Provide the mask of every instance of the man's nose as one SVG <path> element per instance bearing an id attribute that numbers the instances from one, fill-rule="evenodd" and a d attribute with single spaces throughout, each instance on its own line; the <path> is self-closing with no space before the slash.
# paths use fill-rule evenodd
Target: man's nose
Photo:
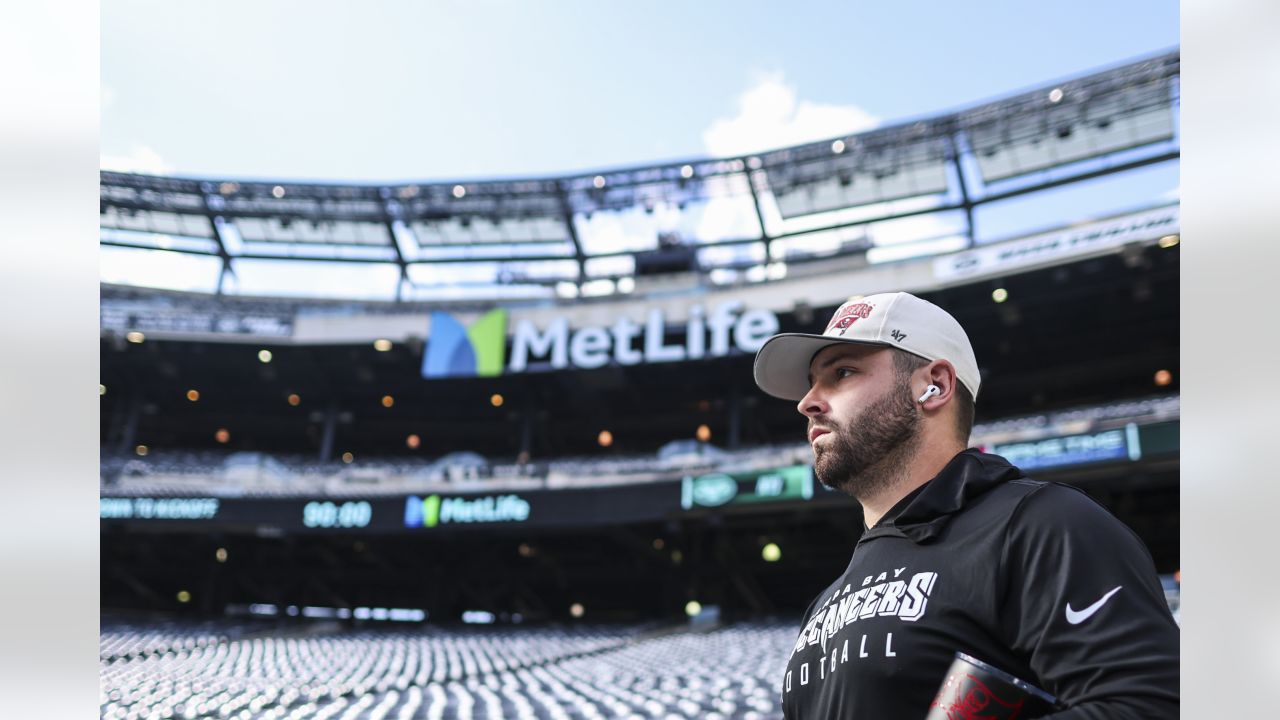
<path id="1" fill-rule="evenodd" d="M 829 411 L 829 406 L 815 385 L 808 392 L 797 404 L 797 409 L 801 414 L 811 418 L 825 414 Z"/>

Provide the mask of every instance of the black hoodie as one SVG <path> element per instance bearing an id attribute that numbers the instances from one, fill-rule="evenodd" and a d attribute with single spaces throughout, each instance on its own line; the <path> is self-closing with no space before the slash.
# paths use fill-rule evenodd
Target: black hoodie
<path id="1" fill-rule="evenodd" d="M 903 499 L 859 539 L 846 572 L 810 605 L 784 673 L 782 703 L 786 719 L 831 719 L 922 720 L 958 650 L 1035 684 L 1058 698 L 1062 709 L 1044 717 L 1066 720 L 1177 717 L 1179 702 L 1179 630 L 1168 608 L 1151 557 L 1138 536 L 1080 490 L 1064 485 L 1030 480 L 1001 457 L 969 449 L 957 455 L 935 478 Z"/>

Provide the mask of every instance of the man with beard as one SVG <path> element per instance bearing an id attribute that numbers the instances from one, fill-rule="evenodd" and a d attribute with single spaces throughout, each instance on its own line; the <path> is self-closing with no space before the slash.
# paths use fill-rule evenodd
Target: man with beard
<path id="1" fill-rule="evenodd" d="M 886 293 L 850 300 L 838 309 L 822 335 L 787 333 L 772 337 L 757 354 L 754 372 L 757 384 L 770 395 L 797 401 L 815 457 L 815 474 L 826 487 L 852 495 L 863 507 L 863 530 L 847 570 L 808 607 L 782 681 L 782 702 L 786 718 L 924 718 L 957 652 L 961 651 L 1047 692 L 1056 709 L 1046 717 L 1061 719 L 1174 718 L 1179 705 L 1179 636 L 1148 551 L 1135 534 L 1084 493 L 1068 486 L 1031 480 L 1001 457 L 967 448 L 981 377 L 967 333 L 947 311 L 907 293 Z M 1027 714 L 992 714 L 1018 705 L 1019 699 L 989 690 L 946 717 L 1035 717 Z"/>

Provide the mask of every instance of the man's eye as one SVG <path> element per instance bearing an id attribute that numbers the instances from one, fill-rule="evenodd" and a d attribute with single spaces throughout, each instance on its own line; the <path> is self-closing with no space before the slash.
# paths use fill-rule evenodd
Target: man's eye
<path id="1" fill-rule="evenodd" d="M 854 370 L 847 368 L 838 368 L 835 373 L 837 378 L 841 379 L 845 378 L 854 374 Z"/>

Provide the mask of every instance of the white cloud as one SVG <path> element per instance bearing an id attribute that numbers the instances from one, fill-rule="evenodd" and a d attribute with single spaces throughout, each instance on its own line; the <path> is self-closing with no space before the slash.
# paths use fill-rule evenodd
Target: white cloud
<path id="1" fill-rule="evenodd" d="M 156 151 L 149 147 L 135 144 L 126 154 L 114 155 L 104 154 L 100 156 L 100 165 L 103 170 L 161 175 L 171 174 L 173 169 Z"/>
<path id="2" fill-rule="evenodd" d="M 829 105 L 800 100 L 794 87 L 788 84 L 780 72 L 763 76 L 738 97 L 735 116 L 716 119 L 703 133 L 704 146 L 711 156 L 737 156 L 812 142 L 873 129 L 880 119 L 855 105 Z M 865 232 L 877 247 L 873 253 L 907 257 L 918 252 L 939 252 L 958 247 L 963 227 L 956 219 L 927 214 L 890 221 L 872 222 L 858 228 L 818 233 L 810 237 L 810 251 L 832 250 L 843 241 Z M 761 210 L 772 235 L 811 230 L 928 207 L 937 201 L 932 198 L 904 199 L 783 220 L 770 194 L 761 195 Z M 744 232 L 739 221 L 748 219 L 758 228 L 752 207 L 735 205 L 732 198 L 714 198 L 708 201 L 699 226 L 699 237 L 738 237 L 754 234 L 759 230 Z"/>
<path id="3" fill-rule="evenodd" d="M 736 156 L 832 138 L 872 128 L 878 123 L 878 118 L 858 107 L 850 105 L 831 105 L 799 100 L 795 88 L 786 82 L 781 71 L 762 75 L 737 97 L 737 109 L 735 115 L 715 119 L 702 134 L 704 147 L 711 156 Z M 721 197 L 708 200 L 698 221 L 696 235 L 705 239 L 751 236 L 762 232 L 748 196 L 738 197 Z"/>
<path id="4" fill-rule="evenodd" d="M 716 156 L 734 156 L 806 143 L 873 128 L 880 122 L 877 117 L 855 105 L 831 105 L 798 100 L 795 88 L 786 82 L 781 71 L 761 76 L 757 82 L 738 97 L 736 115 L 715 119 L 703 133 L 703 144 L 709 154 Z"/>

